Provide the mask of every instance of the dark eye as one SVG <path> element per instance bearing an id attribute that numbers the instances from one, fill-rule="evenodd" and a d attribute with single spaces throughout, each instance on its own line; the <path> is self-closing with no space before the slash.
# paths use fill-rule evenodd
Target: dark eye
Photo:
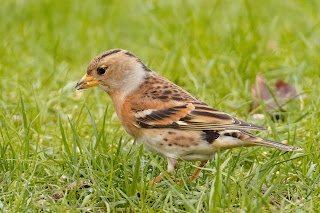
<path id="1" fill-rule="evenodd" d="M 101 75 L 105 74 L 107 67 L 100 67 L 101 68 L 98 68 L 97 72 L 100 76 Z"/>

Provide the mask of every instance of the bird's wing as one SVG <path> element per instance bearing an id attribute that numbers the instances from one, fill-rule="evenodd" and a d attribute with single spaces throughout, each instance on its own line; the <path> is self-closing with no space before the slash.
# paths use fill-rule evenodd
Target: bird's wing
<path id="1" fill-rule="evenodd" d="M 266 128 L 245 122 L 242 121 L 230 115 L 217 110 L 211 107 L 204 103 L 198 102 L 190 102 L 183 105 L 175 106 L 163 109 L 150 109 L 137 111 L 135 112 L 136 126 L 140 128 L 172 128 L 184 130 L 241 130 L 239 131 L 248 130 L 253 130 L 262 131 L 266 130 Z"/>

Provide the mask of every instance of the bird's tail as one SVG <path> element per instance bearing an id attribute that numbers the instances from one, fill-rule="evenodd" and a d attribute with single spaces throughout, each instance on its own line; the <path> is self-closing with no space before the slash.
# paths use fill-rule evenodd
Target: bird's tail
<path id="1" fill-rule="evenodd" d="M 245 143 L 246 146 L 264 146 L 278 149 L 288 151 L 302 151 L 303 149 L 285 144 L 270 140 L 258 137 L 248 132 L 244 131 L 242 131 L 243 135 L 242 134 L 242 139 Z"/>
<path id="2" fill-rule="evenodd" d="M 285 144 L 274 141 L 261 138 L 260 138 L 254 137 L 256 138 L 251 138 L 250 144 L 251 143 L 253 144 L 251 145 L 264 146 L 265 146 L 282 150 L 289 151 L 302 151 L 303 149 L 296 147 L 295 147 Z"/>

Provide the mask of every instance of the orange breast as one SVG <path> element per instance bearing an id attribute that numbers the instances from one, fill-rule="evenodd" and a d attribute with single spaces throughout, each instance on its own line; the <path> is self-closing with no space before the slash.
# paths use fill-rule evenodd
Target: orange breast
<path id="1" fill-rule="evenodd" d="M 116 93 L 114 93 L 110 95 L 112 99 L 115 110 L 120 121 L 122 125 L 128 134 L 136 138 L 138 137 L 139 129 L 134 125 L 135 123 L 134 113 L 131 109 L 131 105 L 127 98 L 124 98 L 120 95 Z"/>

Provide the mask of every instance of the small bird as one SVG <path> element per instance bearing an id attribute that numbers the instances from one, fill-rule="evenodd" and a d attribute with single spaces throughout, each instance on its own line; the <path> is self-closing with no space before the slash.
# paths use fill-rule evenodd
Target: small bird
<path id="1" fill-rule="evenodd" d="M 214 155 L 218 150 L 223 151 L 227 149 L 238 147 L 263 146 L 289 151 L 303 150 L 288 145 L 258 137 L 248 132 L 248 130 L 261 131 L 267 130 L 266 128 L 242 121 L 228 114 L 213 108 L 165 78 L 146 67 L 140 59 L 129 52 L 121 49 L 111 49 L 95 57 L 88 65 L 86 73 L 76 86 L 76 90 L 84 90 L 94 86 L 99 86 L 111 97 L 116 112 L 122 125 L 128 134 L 141 143 L 148 149 L 159 154 L 167 159 L 168 165 L 166 172 L 169 173 L 173 172 L 178 166 L 178 160 L 193 161 L 201 161 L 200 166 L 190 178 L 193 181 L 208 160 L 212 159 Z M 152 183 L 157 183 L 165 176 L 161 173 Z"/>

